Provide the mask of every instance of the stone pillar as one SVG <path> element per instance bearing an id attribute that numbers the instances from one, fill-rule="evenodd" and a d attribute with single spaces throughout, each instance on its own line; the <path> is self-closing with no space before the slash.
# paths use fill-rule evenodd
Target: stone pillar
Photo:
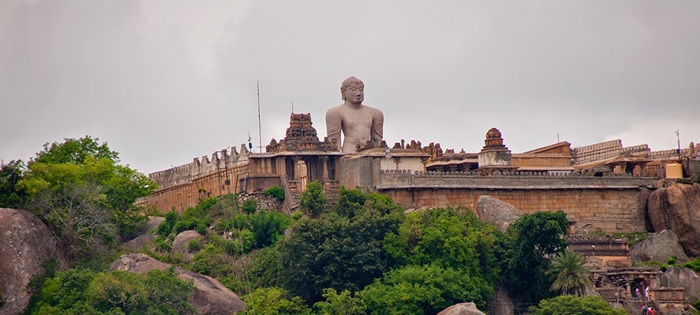
<path id="1" fill-rule="evenodd" d="M 323 167 L 322 174 L 322 178 L 324 183 L 328 181 L 329 181 L 328 170 L 328 160 L 329 160 L 328 156 L 321 156 L 320 159 L 322 162 Z"/>

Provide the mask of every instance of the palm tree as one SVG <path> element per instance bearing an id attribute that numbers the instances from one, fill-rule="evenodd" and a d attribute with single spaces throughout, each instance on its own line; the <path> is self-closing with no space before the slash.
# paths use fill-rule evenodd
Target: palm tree
<path id="1" fill-rule="evenodd" d="M 551 286 L 550 290 L 555 291 L 560 291 L 563 296 L 567 294 L 572 295 L 583 296 L 586 287 L 592 285 L 589 277 L 590 272 L 584 264 L 584 260 L 582 254 L 567 250 L 566 251 L 560 252 L 553 260 L 548 273 L 556 275 L 556 278 Z"/>

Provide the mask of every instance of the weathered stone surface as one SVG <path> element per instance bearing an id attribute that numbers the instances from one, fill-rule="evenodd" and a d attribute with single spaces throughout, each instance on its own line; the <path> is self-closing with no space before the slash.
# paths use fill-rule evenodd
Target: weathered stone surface
<path id="1" fill-rule="evenodd" d="M 23 210 L 0 208 L 0 291 L 7 304 L 0 309 L 0 315 L 20 314 L 29 301 L 29 294 L 25 289 L 31 278 L 41 271 L 41 263 L 50 258 L 57 258 L 58 253 L 55 249 L 55 240 L 49 228 L 34 215 Z"/>
<path id="2" fill-rule="evenodd" d="M 495 291 L 492 299 L 489 303 L 488 308 L 488 314 L 510 315 L 514 315 L 514 311 L 515 307 L 513 301 L 508 295 L 507 289 L 503 286 L 499 286 Z"/>
<path id="3" fill-rule="evenodd" d="M 165 217 L 153 216 L 149 216 L 148 219 L 145 229 L 144 233 L 149 232 L 155 232 L 160 224 L 165 221 Z"/>
<path id="4" fill-rule="evenodd" d="M 143 246 L 150 248 L 154 246 L 153 245 L 158 236 L 157 234 L 145 234 L 139 236 L 132 240 L 122 244 L 121 246 L 126 249 L 134 251 L 137 250 Z"/>
<path id="5" fill-rule="evenodd" d="M 180 233 L 174 239 L 172 248 L 173 252 L 178 253 L 187 254 L 189 251 L 189 242 L 192 240 L 202 239 L 202 235 L 197 232 L 193 230 L 188 230 Z"/>
<path id="6" fill-rule="evenodd" d="M 665 262 L 674 255 L 680 263 L 688 260 L 688 258 L 679 242 L 678 236 L 672 230 L 662 230 L 634 246 L 630 251 L 630 255 L 634 260 L 647 261 L 654 261 Z"/>
<path id="7" fill-rule="evenodd" d="M 700 185 L 696 184 L 690 185 L 676 184 L 665 188 L 661 188 L 651 193 L 647 201 L 648 219 L 650 226 L 653 231 L 660 231 L 665 229 L 669 229 L 675 232 L 688 255 L 695 257 L 700 256 Z"/>
<path id="8" fill-rule="evenodd" d="M 517 209 L 510 204 L 490 196 L 483 195 L 478 198 L 476 210 L 479 217 L 484 221 L 495 224 L 501 231 L 505 231 L 509 225 L 515 221 L 523 215 L 523 212 Z"/>
<path id="9" fill-rule="evenodd" d="M 456 304 L 445 309 L 436 315 L 487 315 L 480 311 L 473 302 L 462 303 Z"/>
<path id="10" fill-rule="evenodd" d="M 176 272 L 179 278 L 185 280 L 192 280 L 196 288 L 194 295 L 189 301 L 196 309 L 198 314 L 202 315 L 211 314 L 228 314 L 237 313 L 245 309 L 245 303 L 233 292 L 227 288 L 216 279 L 176 267 Z M 125 270 L 133 273 L 142 274 L 154 269 L 165 270 L 171 266 L 152 258 L 145 254 L 137 253 L 124 254 L 110 266 L 110 271 L 115 270 Z"/>
<path id="11" fill-rule="evenodd" d="M 677 268 L 669 267 L 660 277 L 660 282 L 661 286 L 680 287 L 685 288 L 685 294 L 689 304 L 694 304 L 700 297 L 700 276 L 692 270 L 688 268 Z"/>

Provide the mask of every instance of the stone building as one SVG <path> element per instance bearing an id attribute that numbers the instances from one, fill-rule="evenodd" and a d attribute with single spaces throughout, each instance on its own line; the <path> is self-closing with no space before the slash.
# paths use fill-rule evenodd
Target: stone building
<path id="1" fill-rule="evenodd" d="M 310 181 L 319 181 L 331 198 L 341 186 L 352 188 L 357 187 L 386 194 L 408 209 L 448 206 L 464 206 L 475 209 L 478 196 L 487 195 L 503 200 L 526 212 L 546 210 L 563 210 L 578 222 L 578 226 L 590 225 L 591 231 L 646 231 L 644 216 L 645 199 L 661 177 L 659 167 L 672 158 L 671 151 L 651 152 L 646 145 L 626 147 L 618 140 L 572 149 L 568 142 L 561 142 L 522 153 L 513 153 L 505 146 L 502 133 L 496 127 L 487 131 L 482 150 L 476 154 L 442 149 L 438 142 L 423 146 L 420 141 L 398 142 L 391 147 L 382 142 L 379 148 L 365 149 L 352 154 L 343 154 L 326 140 L 320 141 L 309 114 L 291 114 L 284 140 L 271 140 L 264 153 L 251 153 L 242 145 L 240 154 L 233 148 L 195 159 L 190 163 L 148 175 L 161 187 L 153 194 L 139 202 L 153 205 L 162 211 L 181 211 L 197 203 L 200 198 L 230 193 L 257 193 L 275 185 L 281 186 L 287 195 L 284 212 L 297 208 L 296 199 Z M 694 162 L 700 146 L 694 145 L 680 152 L 688 161 Z"/>

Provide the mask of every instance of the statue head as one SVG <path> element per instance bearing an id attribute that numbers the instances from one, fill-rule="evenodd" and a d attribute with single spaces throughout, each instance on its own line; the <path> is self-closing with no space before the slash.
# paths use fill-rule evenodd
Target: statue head
<path id="1" fill-rule="evenodd" d="M 346 96 L 345 93 L 347 89 L 353 87 L 351 86 L 356 86 L 362 90 L 363 90 L 364 86 L 363 82 L 357 78 L 353 76 L 352 76 L 342 81 L 341 88 L 340 87 L 342 100 L 346 100 Z"/>

